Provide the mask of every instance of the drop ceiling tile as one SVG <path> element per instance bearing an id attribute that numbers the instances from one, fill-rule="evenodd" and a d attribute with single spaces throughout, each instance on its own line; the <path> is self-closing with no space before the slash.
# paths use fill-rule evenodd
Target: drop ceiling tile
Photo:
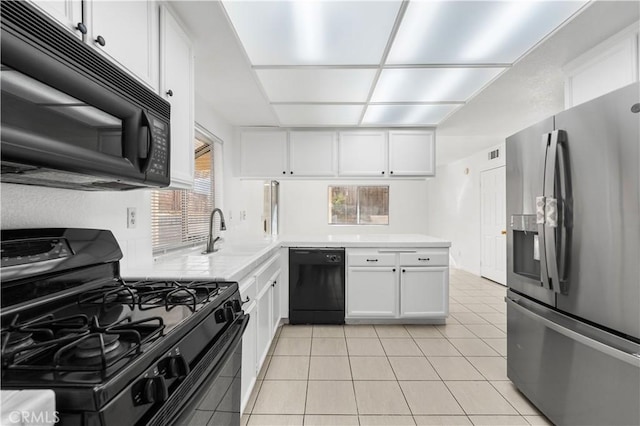
<path id="1" fill-rule="evenodd" d="M 283 126 L 355 126 L 358 124 L 363 107 L 363 105 L 273 105 L 273 106 L 280 121 Z"/>
<path id="2" fill-rule="evenodd" d="M 462 104 L 444 104 L 440 105 L 369 105 L 363 119 L 363 125 L 396 126 L 429 126 L 436 125 L 456 109 L 462 106 Z"/>
<path id="3" fill-rule="evenodd" d="M 488 83 L 506 68 L 490 67 L 492 68 L 420 68 L 398 69 L 386 69 L 382 71 L 371 100 L 373 102 L 423 102 L 464 101 Z"/>
<path id="4" fill-rule="evenodd" d="M 258 69 L 256 73 L 268 97 L 270 102 L 366 102 L 374 78 L 376 73 L 376 69 Z"/>
<path id="5" fill-rule="evenodd" d="M 579 10 L 588 1 L 546 1 L 513 0 L 509 1 L 410 1 L 387 59 L 387 64 L 475 64 L 480 63 L 493 64 L 512 63 Z"/>
<path id="6" fill-rule="evenodd" d="M 236 1 L 228 0 L 223 3 L 230 20 L 250 60 L 253 65 L 336 65 L 379 64 L 395 21 L 401 0 L 382 1 Z"/>

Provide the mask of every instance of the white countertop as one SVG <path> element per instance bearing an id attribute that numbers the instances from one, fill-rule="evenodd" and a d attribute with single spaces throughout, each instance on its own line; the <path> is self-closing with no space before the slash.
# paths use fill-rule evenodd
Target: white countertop
<path id="1" fill-rule="evenodd" d="M 157 258 L 152 267 L 136 269 L 128 268 L 124 275 L 125 279 L 165 278 L 178 279 L 202 279 L 226 281 L 239 281 L 255 268 L 277 252 L 280 247 L 357 247 L 412 248 L 423 247 L 432 248 L 439 247 L 450 248 L 451 242 L 428 236 L 417 234 L 349 234 L 347 235 L 300 235 L 282 236 L 276 239 L 268 238 L 248 238 L 229 240 L 216 245 L 220 250 L 214 254 L 202 255 L 203 245 L 167 254 Z"/>

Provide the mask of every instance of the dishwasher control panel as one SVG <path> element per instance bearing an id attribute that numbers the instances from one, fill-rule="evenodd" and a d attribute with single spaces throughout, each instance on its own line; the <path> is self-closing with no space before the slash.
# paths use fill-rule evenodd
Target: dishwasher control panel
<path id="1" fill-rule="evenodd" d="M 342 256 L 338 254 L 325 254 L 325 259 L 327 262 L 328 263 L 341 263 L 342 261 Z"/>

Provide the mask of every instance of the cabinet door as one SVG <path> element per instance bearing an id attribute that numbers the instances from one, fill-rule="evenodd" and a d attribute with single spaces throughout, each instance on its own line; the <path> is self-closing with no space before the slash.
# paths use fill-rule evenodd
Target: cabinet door
<path id="1" fill-rule="evenodd" d="M 296 176 L 333 176 L 335 173 L 335 155 L 336 133 L 327 131 L 291 131 L 289 137 L 290 174 Z"/>
<path id="2" fill-rule="evenodd" d="M 357 317 L 378 318 L 393 318 L 397 316 L 398 310 L 397 287 L 397 273 L 395 268 L 391 267 L 349 267 L 346 286 L 347 290 L 347 316 L 355 318 Z"/>
<path id="3" fill-rule="evenodd" d="M 434 158 L 435 148 L 434 131 L 389 131 L 389 174 L 393 176 L 431 176 L 435 175 L 435 167 Z"/>
<path id="4" fill-rule="evenodd" d="M 280 304 L 281 290 L 282 283 L 280 281 L 280 271 L 278 271 L 273 277 L 271 281 L 272 293 L 272 310 L 271 325 L 272 335 L 274 335 L 280 322 L 281 312 L 280 313 L 281 308 Z"/>
<path id="5" fill-rule="evenodd" d="M 286 164 L 287 131 L 257 131 L 247 130 L 241 132 L 240 139 L 240 174 L 244 177 L 276 177 L 288 174 Z"/>
<path id="6" fill-rule="evenodd" d="M 401 267 L 400 280 L 400 317 L 423 318 L 445 318 L 448 314 L 448 267 Z"/>
<path id="7" fill-rule="evenodd" d="M 161 10 L 161 78 L 160 93 L 171 105 L 171 187 L 178 189 L 187 189 L 192 187 L 194 179 L 194 143 L 193 66 L 193 57 L 191 41 L 178 22 L 165 6 Z"/>
<path id="8" fill-rule="evenodd" d="M 80 39 L 82 39 L 83 34 L 77 29 L 78 24 L 82 22 L 82 0 L 36 0 L 32 1 L 41 9 Z"/>
<path id="9" fill-rule="evenodd" d="M 241 400 L 242 410 L 246 406 L 257 377 L 257 325 L 257 314 L 256 303 L 252 302 L 250 306 L 244 308 L 246 313 L 250 318 L 242 338 L 242 357 Z"/>
<path id="10" fill-rule="evenodd" d="M 386 147 L 385 131 L 359 131 L 357 132 L 340 132 L 339 137 L 339 174 L 345 176 L 385 176 L 387 168 Z"/>
<path id="11" fill-rule="evenodd" d="M 273 294 L 271 285 L 266 285 L 257 297 L 257 312 L 256 317 L 257 321 L 257 346 L 256 350 L 257 356 L 257 366 L 261 366 L 267 354 L 272 336 L 272 296 Z"/>
<path id="12" fill-rule="evenodd" d="M 158 23 L 158 8 L 154 0 L 140 1 L 84 1 L 87 10 L 86 14 L 88 31 L 87 38 L 88 43 L 112 60 L 155 90 L 158 88 L 158 42 L 159 38 Z M 100 37 L 105 43 L 99 43 Z"/>

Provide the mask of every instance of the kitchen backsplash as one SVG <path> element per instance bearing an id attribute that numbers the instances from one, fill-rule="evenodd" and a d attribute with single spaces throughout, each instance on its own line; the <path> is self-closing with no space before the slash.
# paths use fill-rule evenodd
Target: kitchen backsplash
<path id="1" fill-rule="evenodd" d="M 1 183 L 0 187 L 1 203 L 1 229 L 56 227 L 81 227 L 112 230 L 119 243 L 125 256 L 121 264 L 123 271 L 132 266 L 143 266 L 152 262 L 151 252 L 150 211 L 150 190 L 140 190 L 124 192 L 90 192 Z M 135 228 L 127 228 L 127 210 L 134 206 L 138 219 Z"/>

